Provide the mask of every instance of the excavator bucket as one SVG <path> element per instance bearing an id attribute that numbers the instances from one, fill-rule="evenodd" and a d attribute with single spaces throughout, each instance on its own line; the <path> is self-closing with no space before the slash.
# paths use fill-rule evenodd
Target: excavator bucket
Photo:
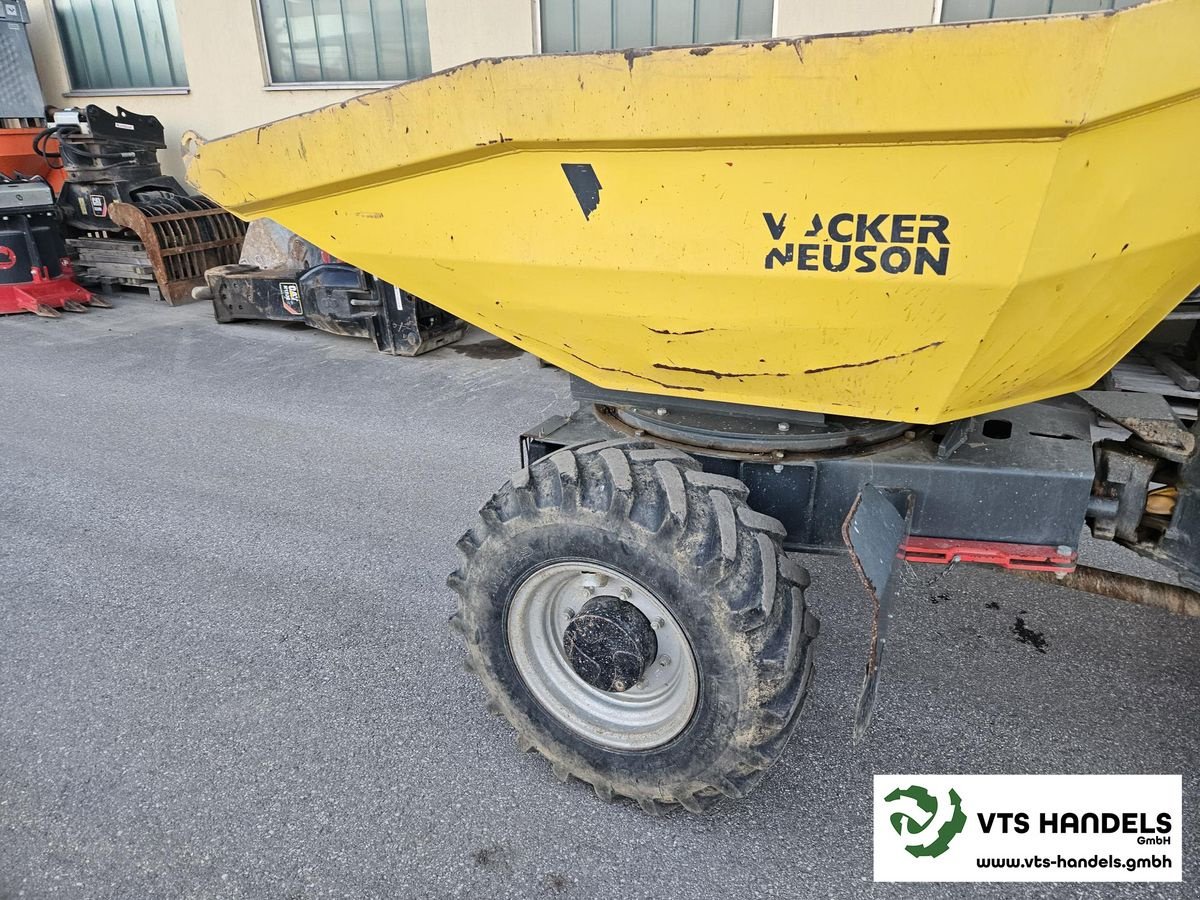
<path id="1" fill-rule="evenodd" d="M 189 179 L 200 191 L 243 218 L 270 217 L 331 252 L 604 388 L 919 423 L 956 419 L 1087 387 L 1099 378 L 1200 282 L 1200 65 L 1200 0 L 1160 0 L 1118 12 L 687 48 L 484 60 L 217 140 L 186 139 Z"/>

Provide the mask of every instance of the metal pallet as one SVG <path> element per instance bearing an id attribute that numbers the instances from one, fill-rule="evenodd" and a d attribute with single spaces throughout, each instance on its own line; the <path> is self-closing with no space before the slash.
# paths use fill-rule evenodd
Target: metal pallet
<path id="1" fill-rule="evenodd" d="M 82 238 L 69 238 L 66 243 L 73 255 L 77 256 L 75 267 L 77 280 L 104 293 L 132 289 L 144 291 L 154 300 L 163 299 L 148 252 L 141 241 L 110 237 L 89 236 Z"/>

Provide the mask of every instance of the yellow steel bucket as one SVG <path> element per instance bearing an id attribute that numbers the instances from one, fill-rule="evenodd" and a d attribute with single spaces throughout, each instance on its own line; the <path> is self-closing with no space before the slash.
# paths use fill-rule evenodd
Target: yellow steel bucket
<path id="1" fill-rule="evenodd" d="M 617 389 L 914 422 L 944 421 L 1087 387 L 1101 376 L 1200 281 L 1200 0 L 1162 0 L 1119 12 L 688 48 L 485 60 L 189 148 L 188 179 L 202 192 L 246 219 L 267 215 L 337 256 L 386 279 L 598 385 Z"/>

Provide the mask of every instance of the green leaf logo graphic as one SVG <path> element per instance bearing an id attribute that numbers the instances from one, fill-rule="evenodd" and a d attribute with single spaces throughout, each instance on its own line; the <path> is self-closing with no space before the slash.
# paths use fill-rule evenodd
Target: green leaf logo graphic
<path id="1" fill-rule="evenodd" d="M 905 802 L 906 811 L 898 811 L 891 814 L 890 819 L 891 825 L 898 835 L 924 835 L 926 842 L 906 844 L 905 850 L 915 857 L 938 857 L 947 850 L 952 839 L 962 831 L 967 821 L 966 816 L 961 807 L 961 798 L 955 790 L 949 790 L 948 797 L 952 812 L 935 832 L 929 830 L 938 816 L 939 804 L 937 799 L 921 786 L 913 785 L 903 789 L 897 788 L 884 797 L 885 803 Z"/>

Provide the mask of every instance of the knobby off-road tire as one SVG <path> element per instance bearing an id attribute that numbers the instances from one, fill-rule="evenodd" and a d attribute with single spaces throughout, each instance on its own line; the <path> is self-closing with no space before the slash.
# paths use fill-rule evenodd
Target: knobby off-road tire
<path id="1" fill-rule="evenodd" d="M 450 625 L 463 636 L 468 652 L 467 668 L 479 676 L 489 695 L 488 706 L 515 726 L 519 748 L 541 752 L 563 782 L 574 776 L 591 784 L 601 800 L 625 795 L 652 813 L 671 803 L 699 813 L 722 797 L 743 798 L 778 759 L 797 722 L 813 669 L 810 645 L 819 625 L 804 603 L 809 574 L 785 555 L 780 541 L 786 533 L 780 522 L 746 506 L 747 487 L 736 479 L 705 473 L 691 456 L 646 442 L 613 441 L 555 452 L 513 476 L 480 510 L 481 521 L 457 543 L 464 564 L 447 579 L 461 599 Z M 696 703 L 689 722 L 667 743 L 647 749 L 625 750 L 597 744 L 563 722 L 535 699 L 519 670 L 508 639 L 507 620 L 512 598 L 531 574 L 564 561 L 595 562 L 643 586 L 668 609 L 690 645 L 699 675 Z"/>

